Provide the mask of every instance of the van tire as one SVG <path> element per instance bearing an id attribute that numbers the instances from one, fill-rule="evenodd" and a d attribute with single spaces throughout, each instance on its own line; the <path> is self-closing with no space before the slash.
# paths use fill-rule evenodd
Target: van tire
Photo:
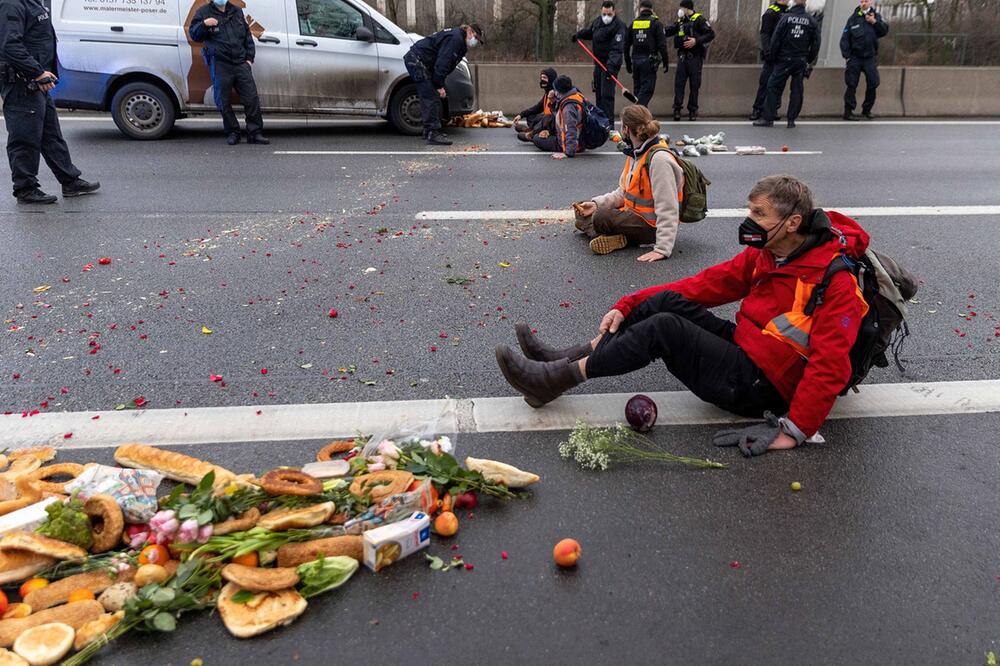
<path id="1" fill-rule="evenodd" d="M 423 128 L 420 112 L 420 102 L 416 84 L 406 84 L 398 89 L 393 95 L 390 101 L 388 113 L 388 119 L 395 129 L 405 135 L 417 136 L 422 134 Z"/>
<path id="2" fill-rule="evenodd" d="M 111 105 L 111 112 L 115 123 L 121 132 L 130 138 L 138 140 L 158 140 L 167 135 L 173 128 L 176 118 L 176 110 L 171 95 L 155 84 L 144 82 L 134 82 L 122 86 L 113 97 Z"/>

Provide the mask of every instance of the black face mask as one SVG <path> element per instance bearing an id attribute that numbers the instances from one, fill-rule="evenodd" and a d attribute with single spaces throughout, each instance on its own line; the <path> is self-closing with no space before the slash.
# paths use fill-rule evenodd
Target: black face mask
<path id="1" fill-rule="evenodd" d="M 769 241 L 769 232 L 750 217 L 747 217 L 740 225 L 738 231 L 740 244 L 759 249 L 763 249 Z"/>
<path id="2" fill-rule="evenodd" d="M 549 82 L 545 81 L 540 81 L 539 83 L 539 87 L 544 90 L 549 91 L 547 90 L 551 90 L 551 85 Z"/>

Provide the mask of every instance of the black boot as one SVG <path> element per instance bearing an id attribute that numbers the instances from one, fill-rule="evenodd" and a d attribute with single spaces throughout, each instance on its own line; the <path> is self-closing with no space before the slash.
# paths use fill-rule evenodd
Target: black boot
<path id="1" fill-rule="evenodd" d="M 426 143 L 430 145 L 452 145 L 453 143 L 446 134 L 443 133 L 438 130 L 429 130 L 426 140 Z"/>
<path id="2" fill-rule="evenodd" d="M 38 187 L 16 194 L 17 203 L 26 204 L 54 204 L 57 200 L 56 196 L 47 194 Z"/>
<path id="3" fill-rule="evenodd" d="M 761 112 L 757 110 L 753 110 L 749 116 L 749 120 L 752 121 L 759 119 L 761 116 Z"/>
<path id="4" fill-rule="evenodd" d="M 759 127 L 773 127 L 773 121 L 762 117 L 754 121 L 752 125 Z"/>
<path id="5" fill-rule="evenodd" d="M 862 111 L 862 117 L 867 120 L 874 120 L 874 116 L 870 110 L 868 111 Z"/>
<path id="6" fill-rule="evenodd" d="M 231 146 L 239 144 L 241 139 L 239 132 L 233 132 L 227 135 L 226 140 L 227 144 Z"/>
<path id="7" fill-rule="evenodd" d="M 859 121 L 860 117 L 852 112 L 854 111 L 849 111 L 845 110 L 843 117 L 844 120 L 849 121 Z"/>
<path id="8" fill-rule="evenodd" d="M 261 133 L 256 133 L 248 137 L 247 143 L 250 144 L 269 145 L 270 141 Z"/>
<path id="9" fill-rule="evenodd" d="M 673 120 L 676 121 L 680 121 L 681 119 L 681 114 L 680 110 L 676 109 L 675 109 L 673 113 Z"/>
<path id="10" fill-rule="evenodd" d="M 546 363 L 530 360 L 515 354 L 508 346 L 498 346 L 495 353 L 498 364 L 504 376 L 510 385 L 523 395 L 525 401 L 534 408 L 538 408 L 556 399 L 566 391 L 582 383 L 585 379 L 580 370 L 577 362 L 564 359 Z"/>
<path id="11" fill-rule="evenodd" d="M 535 361 L 548 362 L 564 359 L 571 361 L 577 361 L 590 355 L 592 348 L 590 342 L 581 344 L 561 350 L 550 347 L 539 340 L 533 333 L 528 325 L 524 323 L 517 323 L 515 327 L 516 336 L 521 350 L 527 358 Z"/>
<path id="12" fill-rule="evenodd" d="M 76 197 L 91 194 L 100 189 L 100 182 L 89 182 L 77 177 L 77 179 L 71 183 L 67 184 L 62 187 L 62 193 L 64 198 Z"/>
<path id="13" fill-rule="evenodd" d="M 520 141 L 530 143 L 531 141 L 531 134 L 528 132 L 518 132 L 515 137 Z"/>
<path id="14" fill-rule="evenodd" d="M 688 119 L 692 122 L 697 121 L 698 116 L 697 112 L 689 112 Z"/>

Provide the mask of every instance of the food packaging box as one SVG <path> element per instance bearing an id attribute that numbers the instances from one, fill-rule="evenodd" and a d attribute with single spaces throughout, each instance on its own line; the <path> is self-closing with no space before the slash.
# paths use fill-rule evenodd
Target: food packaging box
<path id="1" fill-rule="evenodd" d="M 33 531 L 45 521 L 48 516 L 45 508 L 59 499 L 54 497 L 50 497 L 0 517 L 0 536 L 13 531 Z"/>
<path id="2" fill-rule="evenodd" d="M 367 567 L 376 572 L 398 560 L 403 558 L 428 546 L 430 542 L 430 518 L 425 512 L 415 512 L 407 519 L 368 531 L 364 533 L 364 562 Z"/>

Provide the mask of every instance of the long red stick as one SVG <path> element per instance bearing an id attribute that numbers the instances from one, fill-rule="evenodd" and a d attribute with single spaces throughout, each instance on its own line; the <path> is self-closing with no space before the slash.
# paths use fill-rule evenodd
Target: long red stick
<path id="1" fill-rule="evenodd" d="M 576 43 L 606 72 L 613 81 L 622 91 L 623 96 L 632 103 L 638 103 L 638 98 L 630 91 L 612 74 L 610 72 L 604 63 L 599 60 L 590 49 L 579 40 Z"/>

